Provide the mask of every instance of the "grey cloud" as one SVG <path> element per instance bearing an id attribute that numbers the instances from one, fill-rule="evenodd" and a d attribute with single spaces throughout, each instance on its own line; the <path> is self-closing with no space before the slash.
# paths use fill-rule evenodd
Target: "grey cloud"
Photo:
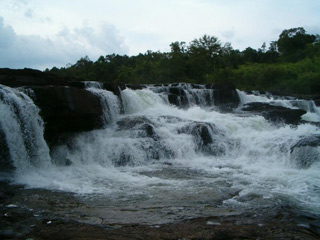
<path id="1" fill-rule="evenodd" d="M 64 66 L 68 63 L 74 63 L 81 57 L 88 55 L 91 59 L 95 59 L 102 55 L 114 53 L 125 54 L 127 50 L 122 39 L 114 26 L 107 24 L 103 24 L 98 28 L 93 28 L 88 24 L 84 24 L 82 27 L 71 30 L 67 28 L 62 29 L 56 36 L 47 39 L 37 35 L 20 35 L 15 33 L 14 29 L 10 26 L 5 26 L 2 18 L 0 16 L 0 67 L 18 68 L 22 68 L 26 67 L 42 69 L 55 66 L 59 67 Z"/>
<path id="2" fill-rule="evenodd" d="M 228 38 L 226 39 L 231 39 L 234 35 L 234 30 L 229 30 L 231 31 L 224 31 L 221 33 L 223 37 Z"/>
<path id="3" fill-rule="evenodd" d="M 28 18 L 32 18 L 33 16 L 33 10 L 29 8 L 25 13 L 24 16 Z"/>

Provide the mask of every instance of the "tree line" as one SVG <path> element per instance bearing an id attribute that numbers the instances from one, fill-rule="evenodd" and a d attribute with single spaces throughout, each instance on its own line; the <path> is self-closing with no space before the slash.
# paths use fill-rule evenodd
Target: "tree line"
<path id="1" fill-rule="evenodd" d="M 278 90 L 289 93 L 312 94 L 320 94 L 320 36 L 306 33 L 305 28 L 299 27 L 282 31 L 277 40 L 270 43 L 268 49 L 265 42 L 258 50 L 249 47 L 242 51 L 233 48 L 230 43 L 222 43 L 217 37 L 206 35 L 192 41 L 188 44 L 184 42 L 174 42 L 170 44 L 170 52 L 149 51 L 132 56 L 112 54 L 99 57 L 95 62 L 86 57 L 81 58 L 74 64 L 69 64 L 65 67 L 48 69 L 44 70 L 63 76 L 79 78 L 88 81 L 95 81 L 139 84 L 144 83 L 161 84 L 177 82 L 183 82 L 205 84 L 210 83 L 214 84 L 227 81 L 233 83 L 237 88 L 245 90 Z"/>

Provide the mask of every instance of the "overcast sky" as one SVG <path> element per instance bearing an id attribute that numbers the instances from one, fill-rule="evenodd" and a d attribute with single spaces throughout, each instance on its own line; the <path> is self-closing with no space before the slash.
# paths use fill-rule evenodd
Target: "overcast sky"
<path id="1" fill-rule="evenodd" d="M 177 41 L 183 41 L 187 43 L 206 34 L 218 37 L 223 43 L 230 42 L 234 48 L 242 50 L 249 46 L 258 49 L 264 42 L 268 44 L 277 39 L 282 30 L 295 27 L 304 27 L 309 34 L 320 34 L 320 0 L 89 0 L 0 0 L 0 67 L 19 68 L 29 67 L 41 70 L 55 66 L 62 67 L 69 63 L 74 63 L 81 57 L 88 55 L 91 60 L 95 61 L 100 56 L 114 53 L 119 54 L 135 55 L 139 53 L 144 53 L 148 50 L 157 51 L 170 51 L 170 43 Z"/>

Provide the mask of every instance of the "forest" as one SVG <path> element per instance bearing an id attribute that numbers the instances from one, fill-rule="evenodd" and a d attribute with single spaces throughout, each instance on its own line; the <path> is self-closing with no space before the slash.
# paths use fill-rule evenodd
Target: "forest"
<path id="1" fill-rule="evenodd" d="M 100 57 L 95 61 L 90 60 L 87 56 L 81 58 L 74 64 L 69 64 L 65 67 L 59 68 L 55 67 L 44 70 L 65 77 L 73 77 L 88 81 L 97 81 L 117 83 L 146 84 L 161 84 L 177 82 L 182 82 L 204 84 L 217 84 L 228 81 L 234 84 L 236 88 L 243 90 L 278 91 L 290 94 L 320 94 L 320 36 L 307 33 L 303 27 L 283 30 L 278 39 L 269 43 L 269 47 L 265 42 L 258 50 L 248 47 L 242 51 L 233 48 L 231 43 L 222 43 L 217 37 L 206 35 L 192 41 L 188 44 L 184 42 L 174 42 L 170 44 L 170 52 L 149 51 L 132 56 L 112 54 Z"/>

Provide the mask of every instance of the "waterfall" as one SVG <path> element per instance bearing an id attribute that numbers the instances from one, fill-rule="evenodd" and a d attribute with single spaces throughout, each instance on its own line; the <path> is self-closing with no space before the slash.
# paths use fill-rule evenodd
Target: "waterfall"
<path id="1" fill-rule="evenodd" d="M 178 102 L 176 105 L 180 107 L 184 105 L 188 107 L 193 106 L 209 107 L 213 107 L 214 105 L 214 90 L 212 89 L 206 89 L 204 85 L 198 85 L 194 86 L 197 88 L 194 88 L 192 84 L 180 83 L 178 84 L 170 84 L 167 86 L 162 86 L 158 87 L 150 86 L 149 89 L 157 93 L 160 93 L 165 95 L 167 103 L 168 102 L 169 102 L 170 95 L 174 94 L 178 96 L 177 98 Z"/>
<path id="2" fill-rule="evenodd" d="M 258 92 L 253 92 L 253 94 L 247 94 L 243 91 L 237 90 L 238 95 L 240 99 L 241 106 L 243 106 L 248 103 L 256 102 L 267 103 L 274 106 L 279 106 L 292 109 L 302 109 L 306 111 L 307 113 L 301 117 L 303 118 L 301 119 L 311 122 L 320 122 L 320 107 L 316 106 L 313 100 L 310 100 L 296 99 L 292 97 L 284 97 L 274 96 L 270 93 L 266 94 L 261 94 Z"/>
<path id="3" fill-rule="evenodd" d="M 24 169 L 33 166 L 41 166 L 50 161 L 49 154 L 49 150 L 43 136 L 43 122 L 39 114 L 39 110 L 28 96 L 22 92 L 2 85 L 0 85 L 0 110 L 1 114 L 0 125 L 0 131 L 2 132 L 4 143 L 0 143 L 7 145 L 9 155 L 7 160 L 11 161 L 11 164 L 18 169 Z"/>
<path id="4" fill-rule="evenodd" d="M 100 99 L 101 104 L 103 108 L 103 121 L 105 125 L 107 125 L 111 123 L 117 119 L 120 114 L 121 110 L 121 102 L 119 98 L 111 92 L 106 90 L 102 89 L 102 84 L 101 84 L 97 82 L 86 82 L 86 89 L 91 92 L 98 96 Z"/>
<path id="5" fill-rule="evenodd" d="M 40 188 L 85 194 L 103 194 L 121 203 L 124 198 L 139 204 L 138 199 L 146 199 L 152 204 L 162 203 L 183 206 L 193 203 L 200 209 L 206 209 L 199 202 L 199 198 L 228 207 L 243 206 L 244 199 L 251 199 L 248 203 L 248 207 L 267 206 L 274 204 L 274 199 L 280 199 L 307 211 L 314 211 L 320 214 L 319 173 L 320 168 L 319 147 L 316 143 L 306 144 L 309 137 L 317 138 L 320 133 L 319 127 L 307 122 L 294 126 L 273 124 L 261 116 L 253 114 L 239 115 L 240 108 L 237 112 L 222 113 L 215 110 L 214 103 L 214 91 L 200 86 L 193 88 L 189 85 L 148 86 L 140 90 L 124 89 L 118 97 L 98 83 L 86 83 L 86 90 L 98 96 L 104 110 L 105 128 L 91 131 L 78 133 L 67 141 L 51 149 L 51 163 L 44 167 L 39 163 L 50 163 L 49 150 L 43 138 L 43 122 L 39 115 L 39 110 L 28 96 L 21 91 L 3 86 L 0 87 L 0 110 L 1 114 L 0 127 L 1 131 L 0 140 L 4 138 L 7 145 L 10 158 L 17 169 L 23 169 L 27 166 L 34 166 L 33 171 L 23 171 L 16 175 L 15 182 L 34 188 Z M 261 102 L 292 108 L 302 108 L 318 116 L 318 109 L 313 102 L 305 102 L 301 100 L 280 98 L 271 95 L 249 94 L 238 91 L 242 106 L 251 102 Z M 171 103 L 170 98 L 174 94 L 184 107 Z M 122 101 L 124 112 L 120 112 Z M 236 189 L 239 194 L 231 194 Z M 64 165 L 58 162 L 68 162 Z M 312 152 L 311 158 L 308 152 Z"/>

